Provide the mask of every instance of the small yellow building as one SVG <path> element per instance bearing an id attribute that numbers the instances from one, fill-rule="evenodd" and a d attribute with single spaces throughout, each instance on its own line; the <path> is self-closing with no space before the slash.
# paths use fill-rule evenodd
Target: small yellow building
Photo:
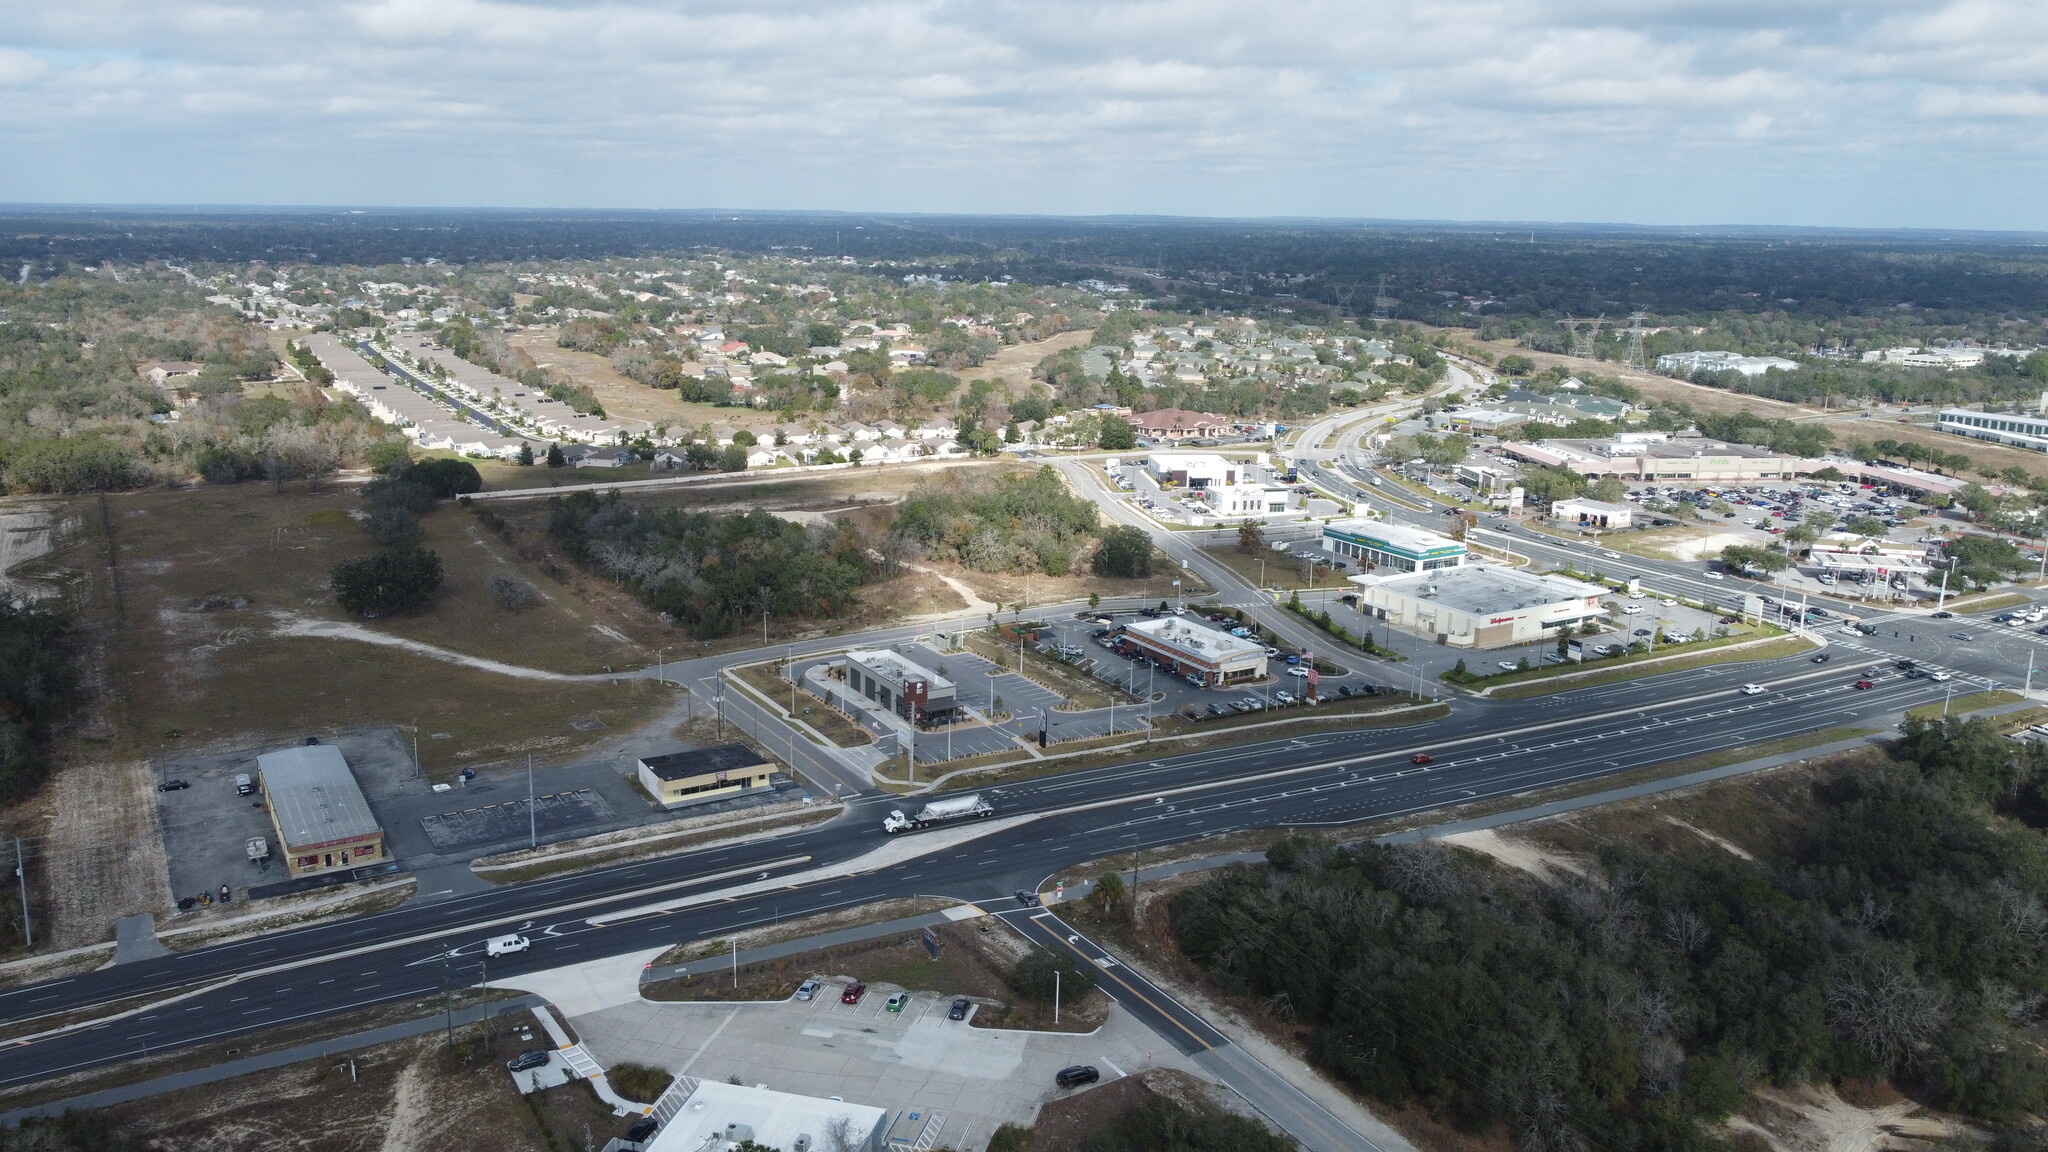
<path id="1" fill-rule="evenodd" d="M 257 757 L 262 789 L 288 872 L 294 877 L 355 868 L 388 860 L 381 830 L 338 747 L 323 744 L 295 747 Z"/>
<path id="2" fill-rule="evenodd" d="M 736 743 L 717 747 L 664 754 L 637 760 L 640 785 L 665 808 L 717 800 L 769 788 L 776 765 L 748 745 Z"/>

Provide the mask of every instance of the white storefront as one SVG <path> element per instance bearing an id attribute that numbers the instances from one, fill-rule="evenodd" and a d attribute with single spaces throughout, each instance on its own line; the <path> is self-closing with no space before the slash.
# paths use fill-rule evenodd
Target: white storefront
<path id="1" fill-rule="evenodd" d="M 1362 575 L 1349 578 L 1357 586 L 1361 613 L 1455 647 L 1493 648 L 1545 640 L 1588 623 L 1606 620 L 1608 613 L 1601 603 L 1606 588 L 1559 576 L 1535 574 L 1491 565 L 1476 565 L 1397 575 Z"/>

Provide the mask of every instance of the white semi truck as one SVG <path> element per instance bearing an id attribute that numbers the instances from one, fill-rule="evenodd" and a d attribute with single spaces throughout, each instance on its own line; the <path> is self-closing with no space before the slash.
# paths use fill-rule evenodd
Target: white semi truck
<path id="1" fill-rule="evenodd" d="M 908 816 L 900 809 L 892 811 L 882 824 L 883 830 L 891 834 L 913 831 L 948 822 L 971 818 L 984 818 L 994 815 L 995 810 L 975 792 L 966 795 L 935 800 L 923 806 L 913 815 Z"/>

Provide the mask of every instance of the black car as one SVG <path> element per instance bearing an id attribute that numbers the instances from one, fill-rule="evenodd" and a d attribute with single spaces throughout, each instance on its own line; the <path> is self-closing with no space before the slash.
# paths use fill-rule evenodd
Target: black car
<path id="1" fill-rule="evenodd" d="M 1070 1066 L 1059 1071 L 1056 1075 L 1056 1085 L 1065 1090 L 1088 1084 L 1096 1083 L 1100 1078 L 1098 1070 L 1092 1066 Z"/>
<path id="2" fill-rule="evenodd" d="M 1900 659 L 1894 662 L 1894 667 L 1901 670 L 1911 670 L 1917 666 L 1916 661 L 1909 659 Z"/>
<path id="3" fill-rule="evenodd" d="M 1954 613 L 1946 610 L 1941 610 L 1932 613 L 1931 618 L 1936 619 L 1952 619 L 1955 615 Z"/>
<path id="4" fill-rule="evenodd" d="M 1820 664 L 1828 662 L 1831 658 L 1829 654 L 1825 653 L 1820 653 L 1811 658 L 1812 663 Z"/>
<path id="5" fill-rule="evenodd" d="M 1926 671 L 1917 667 L 1907 670 L 1905 674 L 1907 679 L 1916 679 L 1927 678 L 1930 674 Z"/>
<path id="6" fill-rule="evenodd" d="M 169 779 L 159 784 L 157 789 L 161 792 L 167 792 L 186 789 L 190 787 L 188 781 L 181 779 Z"/>
<path id="7" fill-rule="evenodd" d="M 1025 890 L 1017 890 L 1014 894 L 1017 901 L 1024 907 L 1035 907 L 1040 905 L 1040 901 L 1036 893 Z"/>
<path id="8" fill-rule="evenodd" d="M 970 1010 L 970 1001 L 965 998 L 958 998 L 953 1003 L 948 1013 L 948 1019 L 956 1021 L 964 1020 Z"/>
<path id="9" fill-rule="evenodd" d="M 522 1053 L 508 1062 L 507 1066 L 508 1070 L 514 1072 L 538 1068 L 548 1064 L 551 1054 L 544 1050 L 534 1050 Z"/>

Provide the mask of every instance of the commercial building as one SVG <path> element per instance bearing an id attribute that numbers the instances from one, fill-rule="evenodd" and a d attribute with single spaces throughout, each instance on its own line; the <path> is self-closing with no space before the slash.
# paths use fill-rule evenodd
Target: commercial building
<path id="1" fill-rule="evenodd" d="M 1356 560 L 1367 571 L 1417 572 L 1459 567 L 1465 563 L 1466 547 L 1462 542 L 1422 529 L 1381 521 L 1352 519 L 1328 522 L 1323 529 L 1321 543 L 1324 551 Z"/>
<path id="2" fill-rule="evenodd" d="M 892 651 L 880 649 L 863 649 L 847 652 L 842 663 L 848 685 L 865 698 L 875 701 L 904 719 L 927 725 L 949 722 L 958 706 L 956 686 L 953 681 Z"/>
<path id="3" fill-rule="evenodd" d="M 637 762 L 637 780 L 664 809 L 716 800 L 770 788 L 775 764 L 746 744 L 734 744 L 640 758 Z"/>
<path id="4" fill-rule="evenodd" d="M 1189 619 L 1169 616 L 1158 619 L 1135 621 L 1124 626 L 1124 638 L 1138 650 L 1169 665 L 1178 675 L 1199 677 L 1205 687 L 1260 680 L 1266 675 L 1266 656 L 1263 646 Z"/>
<path id="5" fill-rule="evenodd" d="M 1146 470 L 1160 486 L 1175 485 L 1191 489 L 1235 485 L 1245 480 L 1249 470 L 1244 462 L 1209 453 L 1160 452 L 1151 454 L 1146 461 Z"/>
<path id="6" fill-rule="evenodd" d="M 1234 434 L 1236 430 L 1231 418 L 1180 409 L 1162 409 L 1125 417 L 1139 436 L 1176 443 L 1184 440 L 1217 438 Z"/>
<path id="7" fill-rule="evenodd" d="M 670 1117 L 645 1147 L 645 1152 L 728 1152 L 746 1143 L 769 1149 L 807 1149 L 813 1152 L 878 1152 L 888 1141 L 890 1112 L 885 1109 L 706 1079 L 678 1078 L 655 1111 Z"/>
<path id="8" fill-rule="evenodd" d="M 1473 434 L 1486 435 L 1496 435 L 1505 428 L 1525 423 L 1532 417 L 1524 413 L 1504 411 L 1495 409 L 1462 409 L 1455 412 L 1438 413 L 1428 417 L 1428 422 L 1435 427 Z"/>
<path id="9" fill-rule="evenodd" d="M 287 870 L 294 878 L 354 868 L 387 860 L 384 836 L 340 750 L 333 745 L 317 744 L 289 748 L 257 757 L 260 783 Z"/>
<path id="10" fill-rule="evenodd" d="M 1895 363 L 1906 367 L 1931 368 L 1949 371 L 1980 366 L 1986 358 L 1986 349 L 1962 347 L 1919 348 L 1910 346 L 1865 351 L 1860 359 L 1865 362 Z"/>
<path id="11" fill-rule="evenodd" d="M 1937 426 L 1941 431 L 2038 452 L 2048 452 L 2048 417 L 1954 408 L 1939 411 Z"/>
<path id="12" fill-rule="evenodd" d="M 1714 372 L 1733 371 L 1745 376 L 1761 376 L 1772 370 L 1791 371 L 1800 367 L 1798 362 L 1781 357 L 1765 356 L 1746 356 L 1728 351 L 1694 351 L 1660 355 L 1656 361 L 1656 368 L 1659 372 L 1689 375 L 1701 371 Z"/>
<path id="13" fill-rule="evenodd" d="M 1403 575 L 1360 575 L 1349 578 L 1358 588 L 1360 612 L 1451 646 L 1491 648 L 1544 640 L 1608 616 L 1600 601 L 1606 588 L 1559 576 L 1537 574 L 1491 565 L 1477 565 Z"/>
<path id="14" fill-rule="evenodd" d="M 1287 512 L 1295 494 L 1285 487 L 1250 484 L 1235 484 L 1208 487 L 1199 490 L 1199 496 L 1213 515 L 1229 517 L 1234 516 L 1262 516 Z"/>
<path id="15" fill-rule="evenodd" d="M 1580 528 L 1619 529 L 1631 527 L 1635 506 L 1623 503 L 1612 503 L 1580 498 L 1552 502 L 1550 517 L 1561 522 L 1575 522 Z"/>
<path id="16" fill-rule="evenodd" d="M 1564 468 L 1592 480 L 1611 475 L 1626 480 L 1665 481 L 1736 481 L 1792 479 L 1823 467 L 1826 461 L 1808 459 L 1753 446 L 1733 445 L 1694 437 L 1658 441 L 1632 434 L 1603 440 L 1554 440 L 1537 443 L 1506 442 L 1500 448 L 1510 456 L 1541 466 Z"/>

